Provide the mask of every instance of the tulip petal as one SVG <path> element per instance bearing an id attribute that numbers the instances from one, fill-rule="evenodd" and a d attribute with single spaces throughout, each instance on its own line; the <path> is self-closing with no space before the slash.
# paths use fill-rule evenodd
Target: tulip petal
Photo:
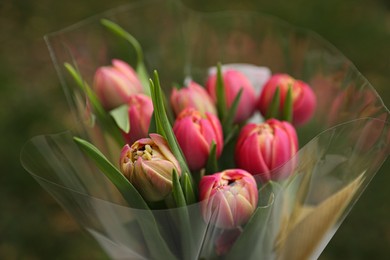
<path id="1" fill-rule="evenodd" d="M 209 151 L 209 146 L 205 139 L 199 130 L 197 125 L 193 123 L 191 117 L 185 117 L 176 122 L 173 129 L 179 144 L 187 160 L 188 165 L 190 169 L 194 170 L 198 170 L 205 166 L 208 157 Z"/>
<path id="2" fill-rule="evenodd" d="M 252 134 L 247 137 L 240 147 L 236 151 L 236 156 L 235 156 L 238 167 L 243 169 L 249 172 L 254 175 L 259 174 L 263 180 L 269 180 L 270 177 L 269 174 L 270 169 L 265 162 L 263 156 L 261 152 L 260 145 L 257 134 Z"/>
<path id="3" fill-rule="evenodd" d="M 176 158 L 173 154 L 169 148 L 169 146 L 167 140 L 160 135 L 152 133 L 149 135 L 151 139 L 157 146 L 162 153 L 166 158 L 167 160 L 172 162 L 175 166 L 178 174 L 180 177 L 181 173 L 181 169 L 179 163 Z"/>

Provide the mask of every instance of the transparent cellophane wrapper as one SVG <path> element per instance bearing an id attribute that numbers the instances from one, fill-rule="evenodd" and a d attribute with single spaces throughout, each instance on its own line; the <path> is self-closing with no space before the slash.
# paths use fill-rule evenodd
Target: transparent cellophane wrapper
<path id="1" fill-rule="evenodd" d="M 389 112 L 371 85 L 341 53 L 314 33 L 293 27 L 275 18 L 252 12 L 239 12 L 197 13 L 174 1 L 139 1 L 102 14 L 46 37 L 57 70 L 77 123 L 73 131 L 55 135 L 38 136 L 27 143 L 21 154 L 22 164 L 32 175 L 98 242 L 112 259 L 234 259 L 296 259 L 317 258 L 323 250 L 349 211 L 389 154 Z M 94 73 L 99 66 L 108 65 L 114 57 L 136 65 L 136 54 L 132 46 L 103 27 L 100 22 L 101 17 L 112 20 L 129 32 L 142 44 L 147 71 L 158 70 L 163 90 L 168 94 L 173 83 L 191 79 L 203 84 L 211 68 L 219 62 L 223 64 L 248 64 L 267 67 L 274 73 L 283 72 L 308 82 L 316 94 L 318 103 L 314 118 L 307 124 L 297 129 L 301 149 L 289 162 L 274 172 L 277 177 L 293 172 L 290 178 L 259 185 L 259 200 L 258 207 L 247 224 L 232 230 L 224 230 L 212 225 L 219 213 L 217 208 L 207 220 L 200 213 L 201 202 L 186 207 L 147 211 L 129 207 L 116 188 L 79 149 L 72 139 L 73 135 L 81 136 L 96 145 L 116 166 L 121 147 L 115 145 L 112 139 L 99 128 L 85 102 L 86 98 L 64 67 L 65 62 L 76 66 L 85 81 L 92 85 Z"/>

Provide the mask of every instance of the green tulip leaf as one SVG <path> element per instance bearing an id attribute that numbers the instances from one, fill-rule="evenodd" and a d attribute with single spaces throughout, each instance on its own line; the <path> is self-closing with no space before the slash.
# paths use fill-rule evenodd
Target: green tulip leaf
<path id="1" fill-rule="evenodd" d="M 206 166 L 206 175 L 211 174 L 218 172 L 218 163 L 216 149 L 217 151 L 216 143 L 213 141 L 211 145 L 210 151 Z"/>
<path id="2" fill-rule="evenodd" d="M 189 173 L 185 172 L 186 173 L 182 174 L 181 178 L 180 178 L 183 191 L 187 204 L 192 204 L 197 202 L 195 195 L 195 191 L 194 191 L 192 182 L 191 177 Z"/>
<path id="3" fill-rule="evenodd" d="M 183 248 L 183 252 L 182 252 L 185 256 L 182 257 L 185 259 L 190 259 L 194 257 L 191 254 L 192 250 L 191 249 L 193 243 L 192 240 L 192 228 L 188 211 L 186 200 L 180 183 L 178 174 L 174 168 L 172 173 L 173 191 L 173 197 L 178 208 L 177 211 L 179 217 L 178 220 L 179 227 L 179 232 L 181 237 L 181 241 Z"/>
<path id="4" fill-rule="evenodd" d="M 216 87 L 217 107 L 218 115 L 221 121 L 224 121 L 226 116 L 227 106 L 226 100 L 226 96 L 223 78 L 222 72 L 221 63 L 218 63 L 217 66 L 217 70 Z"/>
<path id="5" fill-rule="evenodd" d="M 238 133 L 240 128 L 239 125 L 233 125 L 226 135 L 224 139 L 224 146 L 227 146 L 234 138 Z"/>
<path id="6" fill-rule="evenodd" d="M 235 128 L 233 126 L 234 120 L 241 97 L 243 92 L 243 88 L 241 88 L 237 94 L 233 102 L 231 107 L 229 108 L 225 118 L 222 123 L 222 126 L 225 139 L 224 142 L 227 143 L 227 138 L 231 138 L 234 137 L 234 132 Z"/>
<path id="7" fill-rule="evenodd" d="M 172 174 L 173 192 L 173 197 L 175 201 L 177 207 L 184 207 L 187 205 L 179 179 L 179 177 L 177 172 L 174 168 Z"/>
<path id="8" fill-rule="evenodd" d="M 275 91 L 272 98 L 271 104 L 270 104 L 266 114 L 266 119 L 274 118 L 278 118 L 279 114 L 280 100 L 280 89 L 278 86 L 275 90 Z"/>
<path id="9" fill-rule="evenodd" d="M 123 105 L 116 108 L 114 109 L 109 112 L 110 114 L 113 118 L 119 128 L 126 133 L 129 133 L 130 131 L 130 124 L 128 110 L 128 105 Z"/>
<path id="10" fill-rule="evenodd" d="M 156 125 L 155 114 L 153 110 L 152 114 L 149 127 L 148 132 L 149 133 L 157 133 L 157 127 Z"/>
<path id="11" fill-rule="evenodd" d="M 233 101 L 232 106 L 228 109 L 228 113 L 224 121 L 225 126 L 230 128 L 234 121 L 234 118 L 236 114 L 241 97 L 243 92 L 243 88 L 240 88 L 239 92 L 238 92 Z"/>

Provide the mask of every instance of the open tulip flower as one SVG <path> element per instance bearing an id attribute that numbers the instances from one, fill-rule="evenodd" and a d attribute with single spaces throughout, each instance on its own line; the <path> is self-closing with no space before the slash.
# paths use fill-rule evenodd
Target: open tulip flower
<path id="1" fill-rule="evenodd" d="M 158 201 L 164 199 L 172 190 L 172 174 L 174 169 L 180 177 L 180 172 L 181 174 L 179 163 L 170 150 L 166 140 L 161 136 L 157 134 L 150 134 L 150 138 L 144 138 L 137 141 L 131 146 L 127 144 L 123 147 L 120 158 L 120 169 L 122 173 L 137 189 L 144 198 L 148 201 Z"/>
<path id="2" fill-rule="evenodd" d="M 235 228 L 247 222 L 256 208 L 258 200 L 258 192 L 256 182 L 253 176 L 249 173 L 241 169 L 231 169 L 210 175 L 204 176 L 201 180 L 199 186 L 200 199 L 201 201 L 205 200 L 201 207 L 203 217 L 206 221 L 210 221 L 218 227 L 228 229 Z"/>
<path id="3" fill-rule="evenodd" d="M 241 89 L 243 89 L 242 93 L 237 109 L 234 119 L 234 123 L 239 123 L 244 121 L 251 117 L 255 109 L 256 101 L 256 94 L 254 88 L 249 80 L 240 72 L 236 70 L 230 69 L 226 69 L 222 74 L 225 92 L 226 104 L 229 109 L 232 105 L 234 100 Z M 217 75 L 213 74 L 208 77 L 206 84 L 206 87 L 210 95 L 215 102 L 217 100 L 216 93 Z"/>
<path id="4" fill-rule="evenodd" d="M 298 151 L 298 141 L 296 131 L 294 127 L 290 123 L 273 119 L 269 119 L 265 123 L 255 124 L 248 124 L 241 130 L 236 144 L 235 153 L 235 160 L 238 167 L 244 169 L 254 175 L 259 174 L 263 182 L 265 182 L 282 176 L 271 176 L 271 171 L 281 166 L 292 158 L 292 156 Z"/>
<path id="5" fill-rule="evenodd" d="M 186 108 L 193 108 L 199 111 L 203 115 L 207 112 L 217 115 L 217 111 L 214 103 L 209 95 L 205 89 L 194 81 L 191 81 L 187 86 L 180 89 L 173 88 L 170 99 L 171 105 L 175 115 L 179 115 L 181 111 L 182 111 Z"/>
<path id="6" fill-rule="evenodd" d="M 223 136 L 221 123 L 217 117 L 210 113 L 206 112 L 204 117 L 199 111 L 192 108 L 187 108 L 180 113 L 175 122 L 173 127 L 173 131 L 188 163 L 189 169 L 196 171 L 202 169 L 206 165 L 210 152 L 213 141 L 216 145 L 216 154 L 218 158 L 222 152 L 223 144 Z"/>
<path id="7" fill-rule="evenodd" d="M 112 66 L 105 66 L 101 67 L 95 72 L 94 79 L 94 87 L 96 94 L 103 106 L 106 110 L 110 110 L 119 106 L 126 103 L 131 95 L 137 93 L 142 93 L 143 89 L 140 81 L 136 73 L 132 67 L 125 62 L 117 59 L 113 59 L 112 62 Z"/>
<path id="8" fill-rule="evenodd" d="M 258 100 L 257 107 L 262 114 L 267 117 L 272 106 L 271 105 L 273 98 L 277 88 L 279 88 L 280 93 L 279 106 L 278 105 L 279 112 L 277 118 L 285 108 L 287 94 L 290 87 L 292 92 L 292 123 L 295 125 L 301 125 L 307 122 L 314 114 L 317 102 L 316 97 L 312 89 L 305 82 L 295 79 L 287 74 L 274 74 L 267 82 L 264 86 L 262 91 Z"/>
<path id="9" fill-rule="evenodd" d="M 143 94 L 136 94 L 130 96 L 128 102 L 128 111 L 130 127 L 130 131 L 128 133 L 124 133 L 125 138 L 127 143 L 133 144 L 136 140 L 147 137 L 151 119 L 153 111 L 153 105 L 152 101 L 150 97 Z"/>

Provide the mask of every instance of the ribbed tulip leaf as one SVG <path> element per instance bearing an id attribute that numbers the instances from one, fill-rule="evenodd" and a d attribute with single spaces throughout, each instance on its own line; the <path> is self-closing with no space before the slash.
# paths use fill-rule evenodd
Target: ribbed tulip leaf
<path id="1" fill-rule="evenodd" d="M 178 174 L 176 170 L 174 168 L 173 170 L 172 177 L 173 189 L 172 193 L 177 207 L 184 207 L 186 206 L 186 202 L 181 185 L 180 183 Z"/>
<path id="2" fill-rule="evenodd" d="M 124 39 L 131 44 L 134 48 L 136 52 L 137 56 L 137 61 L 136 70 L 141 82 L 144 89 L 145 93 L 146 94 L 150 96 L 149 81 L 149 76 L 145 67 L 143 59 L 143 53 L 142 48 L 140 44 L 134 36 L 133 36 L 117 24 L 107 19 L 102 19 L 101 22 L 103 25 L 115 34 Z"/>
<path id="3" fill-rule="evenodd" d="M 191 181 L 191 186 L 193 187 L 193 181 L 191 176 L 189 175 L 190 171 L 187 165 L 186 160 L 180 147 L 174 134 L 172 127 L 170 123 L 166 112 L 164 99 L 163 94 L 159 80 L 159 77 L 157 71 L 154 71 L 154 76 L 153 80 L 150 80 L 150 84 L 155 118 L 157 133 L 163 136 L 167 141 L 172 152 L 178 161 L 181 169 L 182 175 L 187 174 Z M 192 188 L 185 193 L 187 196 L 191 189 L 193 191 L 195 190 Z M 191 197 L 195 197 L 194 193 Z M 189 199 L 186 197 L 188 203 Z"/>
<path id="4" fill-rule="evenodd" d="M 119 145 L 123 145 L 124 140 L 112 117 L 105 111 L 96 95 L 89 86 L 83 79 L 81 75 L 75 67 L 68 63 L 63 64 L 67 70 L 73 78 L 81 90 L 86 96 L 92 106 L 93 111 L 98 121 L 100 122 L 103 129 L 109 133 Z"/>
<path id="5" fill-rule="evenodd" d="M 224 129 L 230 129 L 233 124 L 234 120 L 237 110 L 241 97 L 243 92 L 243 88 L 241 88 L 235 97 L 234 101 L 233 101 L 232 105 L 228 110 L 228 112 L 223 122 L 223 125 Z"/>
<path id="6" fill-rule="evenodd" d="M 118 127 L 126 133 L 129 133 L 130 131 L 130 124 L 128 110 L 128 105 L 123 105 L 110 111 L 110 115 L 112 116 Z"/>
<path id="7" fill-rule="evenodd" d="M 161 235 L 157 224 L 152 213 L 147 204 L 142 197 L 134 187 L 110 161 L 93 145 L 87 141 L 80 138 L 74 137 L 74 140 L 83 151 L 95 162 L 97 167 L 103 172 L 118 189 L 128 203 L 130 207 L 145 210 L 145 214 L 142 214 L 142 220 L 138 221 L 145 237 L 146 242 L 154 259 L 159 259 L 162 255 L 168 259 L 176 259 L 176 258 L 169 249 Z"/>
<path id="8" fill-rule="evenodd" d="M 238 131 L 238 127 L 234 125 L 233 126 L 235 116 L 237 111 L 238 105 L 242 96 L 243 88 L 241 88 L 237 94 L 233 102 L 231 107 L 228 110 L 228 112 L 222 123 L 222 125 L 224 136 L 224 144 L 226 145 L 235 135 Z"/>
<path id="9" fill-rule="evenodd" d="M 153 110 L 152 114 L 149 127 L 148 132 L 149 133 L 157 133 L 157 127 L 156 125 L 155 114 Z"/>
<path id="10" fill-rule="evenodd" d="M 280 90 L 278 86 L 275 90 L 274 94 L 272 98 L 272 100 L 266 114 L 266 117 L 267 119 L 272 118 L 278 118 L 279 114 L 280 98 Z"/>
<path id="11" fill-rule="evenodd" d="M 237 125 L 233 125 L 229 131 L 228 131 L 224 137 L 224 146 L 226 147 L 230 142 L 231 141 L 232 141 L 239 131 L 240 130 L 240 126 L 236 124 Z"/>
<path id="12" fill-rule="evenodd" d="M 216 95 L 217 101 L 216 103 L 217 107 L 218 115 L 221 121 L 224 121 L 226 116 L 227 107 L 226 100 L 226 95 L 224 85 L 223 77 L 222 72 L 221 63 L 218 63 L 217 65 L 217 69 L 216 88 Z"/>
<path id="13" fill-rule="evenodd" d="M 179 230 L 182 244 L 183 248 L 183 252 L 186 256 L 185 259 L 190 259 L 192 258 L 191 254 L 192 250 L 191 251 L 192 243 L 192 228 L 189 215 L 186 201 L 179 179 L 179 176 L 174 168 L 172 175 L 173 189 L 173 197 L 178 208 L 177 211 L 179 215 L 178 221 L 180 226 Z"/>
<path id="14" fill-rule="evenodd" d="M 216 143 L 213 141 L 211 145 L 210 151 L 206 166 L 206 175 L 211 174 L 218 172 L 218 163 L 216 151 Z"/>
<path id="15" fill-rule="evenodd" d="M 153 108 L 154 109 L 153 112 L 154 126 L 155 133 L 157 133 L 166 138 L 166 137 L 160 114 L 159 101 L 155 93 L 155 88 L 154 83 L 152 79 L 150 79 L 150 87 L 152 96 Z"/>
<path id="16" fill-rule="evenodd" d="M 183 191 L 185 197 L 187 202 L 187 204 L 192 204 L 197 202 L 196 196 L 194 191 L 191 177 L 189 173 L 185 172 L 186 173 L 182 174 L 181 178 L 180 178 Z"/>

